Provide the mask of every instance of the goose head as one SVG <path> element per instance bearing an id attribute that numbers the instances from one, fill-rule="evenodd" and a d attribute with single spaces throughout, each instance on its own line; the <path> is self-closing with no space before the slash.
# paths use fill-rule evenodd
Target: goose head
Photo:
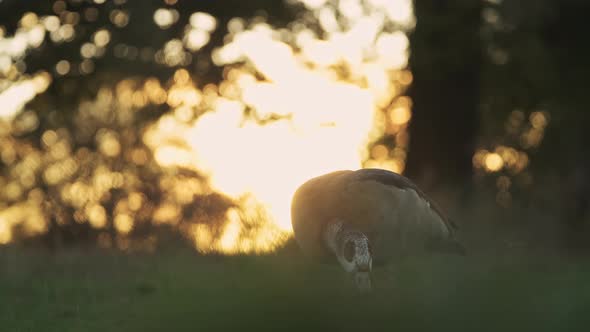
<path id="1" fill-rule="evenodd" d="M 330 250 L 335 256 L 342 267 L 347 272 L 353 274 L 354 280 L 357 287 L 360 291 L 371 291 L 371 282 L 370 273 L 372 269 L 372 252 L 369 238 L 362 232 L 346 227 L 342 221 L 336 221 L 328 224 L 323 234 L 325 243 Z"/>
<path id="2" fill-rule="evenodd" d="M 343 231 L 339 239 L 338 249 L 336 253 L 336 256 L 340 264 L 345 271 L 353 274 L 354 280 L 356 285 L 360 291 L 371 291 L 371 280 L 370 275 L 372 268 L 372 255 L 370 243 L 368 237 L 360 231 Z"/>

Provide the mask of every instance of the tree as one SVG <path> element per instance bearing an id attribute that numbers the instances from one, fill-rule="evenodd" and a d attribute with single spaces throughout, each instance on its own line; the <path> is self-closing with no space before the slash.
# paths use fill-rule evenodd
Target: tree
<path id="1" fill-rule="evenodd" d="M 480 77 L 482 62 L 480 35 L 482 6 L 480 1 L 458 0 L 443 1 L 433 0 L 415 0 L 416 29 L 410 36 L 411 49 L 410 66 L 415 79 L 408 93 L 414 101 L 413 117 L 410 130 L 411 137 L 407 168 L 408 175 L 424 186 L 446 183 L 463 183 L 471 172 L 475 141 L 478 125 L 478 112 L 480 96 Z"/>

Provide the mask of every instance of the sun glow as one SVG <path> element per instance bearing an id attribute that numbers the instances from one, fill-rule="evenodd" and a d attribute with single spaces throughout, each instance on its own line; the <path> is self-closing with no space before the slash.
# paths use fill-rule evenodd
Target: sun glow
<path id="1" fill-rule="evenodd" d="M 203 12 L 193 13 L 181 36 L 173 36 L 158 49 L 148 50 L 146 58 L 169 67 L 178 67 L 168 82 L 153 78 L 130 78 L 100 86 L 94 99 L 82 100 L 73 117 L 75 133 L 65 128 L 44 129 L 38 146 L 15 143 L 11 140 L 0 141 L 0 160 L 14 168 L 18 178 L 0 174 L 0 183 L 5 189 L 0 196 L 8 205 L 0 205 L 0 244 L 11 242 L 20 235 L 15 232 L 23 226 L 24 235 L 40 234 L 48 227 L 43 203 L 51 199 L 58 201 L 53 207 L 65 206 L 69 212 L 55 212 L 55 222 L 86 224 L 96 232 L 99 246 L 127 250 L 133 246 L 131 238 L 147 224 L 175 229 L 189 238 L 199 252 L 220 252 L 226 254 L 269 252 L 283 244 L 291 234 L 290 209 L 291 199 L 297 187 L 310 178 L 333 170 L 377 167 L 404 172 L 408 136 L 407 127 L 412 117 L 412 100 L 401 95 L 413 79 L 407 68 L 408 42 L 405 32 L 413 27 L 411 0 L 381 1 L 310 1 L 296 0 L 309 6 L 311 17 L 326 33 L 318 34 L 307 27 L 311 24 L 302 18 L 280 29 L 265 23 L 263 18 L 228 20 L 228 34 L 205 62 L 194 53 L 210 43 L 212 34 L 223 21 Z M 27 41 L 19 37 L 0 39 L 0 73 L 20 77 L 0 92 L 0 120 L 14 121 L 11 128 L 37 128 L 39 121 L 34 111 L 25 110 L 26 103 L 49 87 L 52 77 L 72 77 L 85 62 L 92 73 L 95 60 L 111 47 L 116 58 L 144 52 L 116 42 L 118 29 L 130 24 L 131 15 L 122 10 L 113 10 L 109 17 L 117 29 L 95 31 L 79 49 L 82 63 L 60 58 L 52 65 L 51 74 L 43 72 L 31 76 L 19 75 L 16 61 L 28 48 L 37 46 L 36 31 Z M 36 18 L 29 15 L 22 25 L 32 27 L 43 24 L 53 43 L 67 43 L 76 36 L 75 22 L 60 23 L 57 17 Z M 224 71 L 219 84 L 199 85 L 198 73 L 192 70 L 193 58 L 196 67 L 209 60 Z M 153 22 L 163 30 L 172 31 L 179 14 L 169 7 L 154 11 Z M 137 131 L 133 124 L 134 116 L 153 106 L 166 111 Z M 41 180 L 55 197 L 45 198 L 30 194 Z M 538 116 L 533 122 L 538 128 L 543 122 Z M 151 249 L 154 241 L 150 236 L 146 242 Z M 394 144 L 382 142 L 387 135 Z M 30 150 L 24 158 L 18 151 Z M 154 183 L 141 183 L 146 179 L 153 179 Z M 87 142 L 81 148 L 76 140 Z M 142 171 L 153 172 L 144 178 Z"/>
<path id="2" fill-rule="evenodd" d="M 170 105 L 178 109 L 187 103 L 198 109 L 205 108 L 206 112 L 192 121 L 184 121 L 181 116 L 164 116 L 145 133 L 144 142 L 154 150 L 155 158 L 161 166 L 191 168 L 207 176 L 211 188 L 238 202 L 238 207 L 227 211 L 223 228 L 219 230 L 203 224 L 197 224 L 188 231 L 200 252 L 219 251 L 226 253 L 266 251 L 281 243 L 291 232 L 290 213 L 291 198 L 298 186 L 309 178 L 338 169 L 356 169 L 365 166 L 380 167 L 402 172 L 405 164 L 405 145 L 372 159 L 368 147 L 388 131 L 407 136 L 405 129 L 411 118 L 411 101 L 404 97 L 390 107 L 390 103 L 411 80 L 403 72 L 407 59 L 407 39 L 403 33 L 382 31 L 386 18 L 375 11 L 350 17 L 352 28 L 336 31 L 326 40 L 319 39 L 309 32 L 304 35 L 293 32 L 299 42 L 300 50 L 280 39 L 273 28 L 263 22 L 246 29 L 237 29 L 230 42 L 214 51 L 213 60 L 216 65 L 226 66 L 224 80 L 208 93 L 199 89 L 191 82 L 179 83 L 168 92 L 169 98 L 173 95 L 180 96 Z M 196 92 L 203 98 L 191 104 L 189 94 L 179 94 L 179 90 Z M 338 69 L 346 69 L 351 76 L 340 76 Z M 243 230 L 253 226 L 257 230 L 254 235 Z M 260 234 L 275 234 L 266 237 Z"/>

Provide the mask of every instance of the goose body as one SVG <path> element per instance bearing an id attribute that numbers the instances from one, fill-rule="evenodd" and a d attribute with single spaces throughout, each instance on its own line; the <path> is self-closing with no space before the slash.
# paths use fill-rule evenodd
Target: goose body
<path id="1" fill-rule="evenodd" d="M 377 264 L 385 263 L 394 257 L 430 249 L 439 249 L 443 251 L 462 251 L 453 236 L 453 227 L 441 210 L 411 181 L 399 174 L 379 169 L 363 169 L 355 171 L 346 170 L 333 172 L 311 179 L 299 187 L 294 196 L 291 209 L 293 230 L 296 241 L 304 253 L 312 257 L 324 260 L 336 259 L 350 272 L 357 271 L 354 267 L 346 268 L 347 261 L 343 259 L 347 251 L 345 242 L 358 237 L 357 251 L 363 251 L 363 246 L 368 246 L 367 255 Z"/>

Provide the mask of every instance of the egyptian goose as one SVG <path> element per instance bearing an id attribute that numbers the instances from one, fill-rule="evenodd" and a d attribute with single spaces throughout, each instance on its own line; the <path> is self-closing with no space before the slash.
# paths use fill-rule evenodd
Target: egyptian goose
<path id="1" fill-rule="evenodd" d="M 293 198 L 291 209 L 292 223 L 295 240 L 305 254 L 323 260 L 336 258 L 344 270 L 353 274 L 356 285 L 363 292 L 371 289 L 370 273 L 374 262 L 378 264 L 386 263 L 394 257 L 422 250 L 429 250 L 464 254 L 464 248 L 454 239 L 454 227 L 433 201 L 428 198 L 417 186 L 404 176 L 389 171 L 378 169 L 361 169 L 356 171 L 346 170 L 334 172 L 310 179 L 298 188 Z"/>

